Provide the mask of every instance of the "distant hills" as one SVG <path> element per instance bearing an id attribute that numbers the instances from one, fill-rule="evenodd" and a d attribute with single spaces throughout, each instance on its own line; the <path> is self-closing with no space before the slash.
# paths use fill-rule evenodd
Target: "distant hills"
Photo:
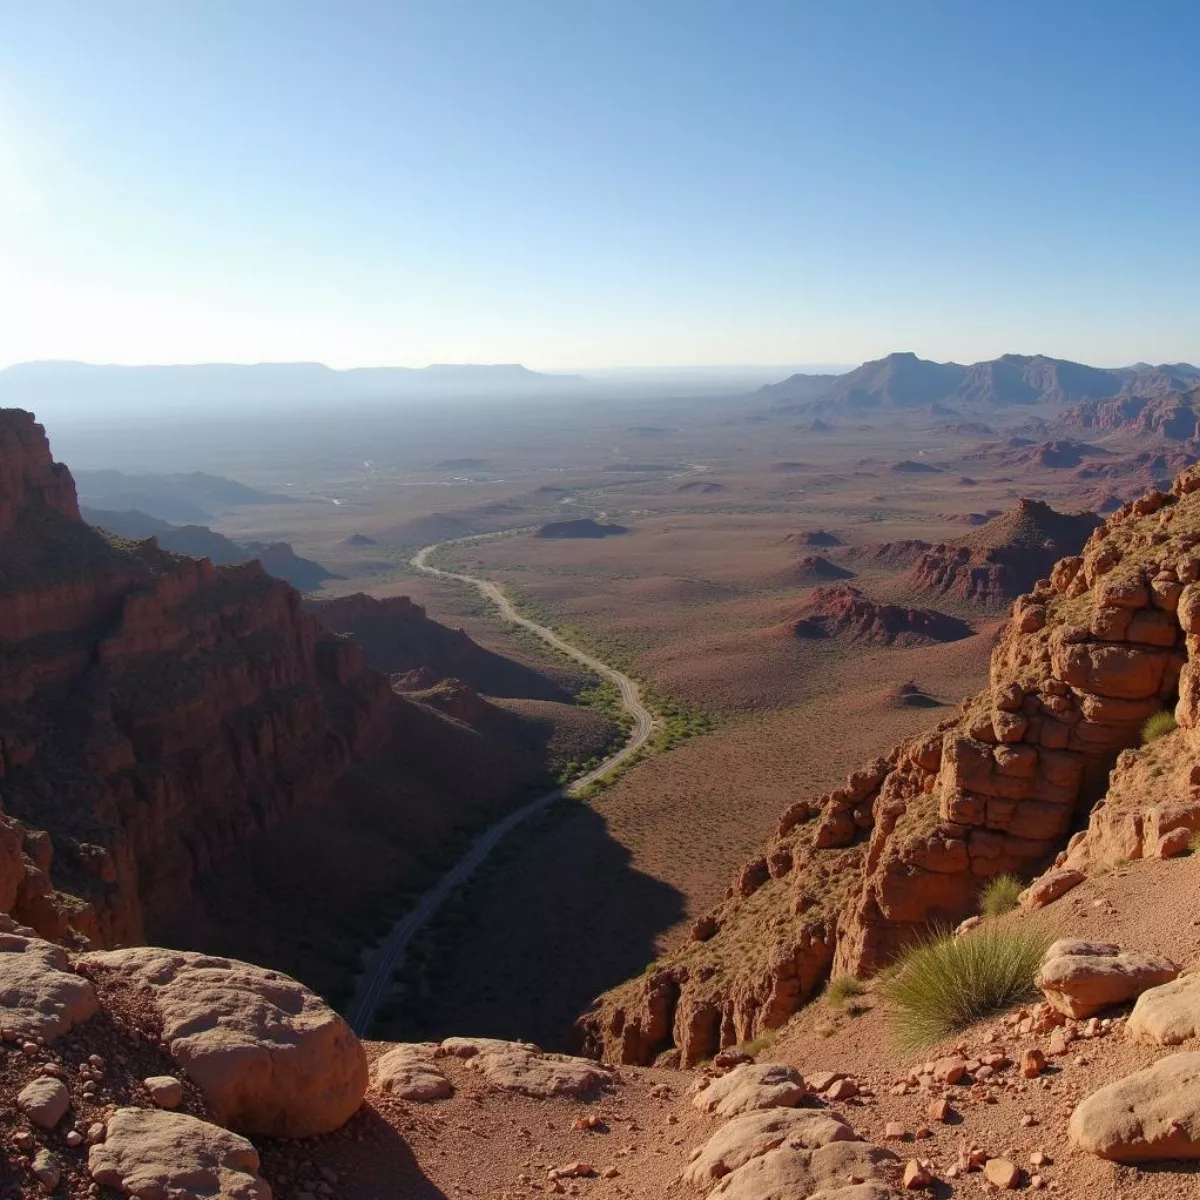
<path id="1" fill-rule="evenodd" d="M 536 394 L 585 383 L 581 376 L 543 374 L 517 364 L 437 364 L 422 368 L 381 367 L 337 370 L 318 363 L 211 364 L 151 366 L 102 365 L 70 361 L 38 361 L 16 364 L 0 371 L 0 404 L 34 409 L 63 405 L 77 411 L 102 404 L 167 410 L 196 405 L 282 401 L 372 400 L 450 394 L 467 396 Z"/>
<path id="2" fill-rule="evenodd" d="M 760 389 L 757 395 L 768 400 L 777 411 L 859 416 L 879 410 L 929 408 L 937 412 L 1020 408 L 1041 405 L 1061 407 L 1128 396 L 1163 396 L 1200 385 L 1200 368 L 1185 363 L 1154 366 L 1141 363 L 1125 368 L 1101 368 L 1040 355 L 1011 355 L 967 365 L 934 362 L 905 351 L 866 363 L 842 376 L 798 374 Z"/>

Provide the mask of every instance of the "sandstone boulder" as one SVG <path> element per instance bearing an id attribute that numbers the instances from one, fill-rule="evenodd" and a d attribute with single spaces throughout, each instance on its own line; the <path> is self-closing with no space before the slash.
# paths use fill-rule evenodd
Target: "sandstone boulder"
<path id="1" fill-rule="evenodd" d="M 105 1141 L 90 1147 L 87 1167 L 96 1183 L 145 1200 L 165 1200 L 169 1196 L 188 1196 L 203 1200 L 271 1200 L 271 1187 L 258 1175 L 259 1156 L 251 1142 L 227 1130 L 186 1115 L 154 1109 L 121 1108 L 108 1120 Z"/>
<path id="2" fill-rule="evenodd" d="M 739 1066 L 711 1082 L 709 1086 L 694 1097 L 693 1104 L 704 1111 L 728 1117 L 751 1111 L 774 1108 L 791 1108 L 798 1104 L 806 1093 L 805 1081 L 796 1069 L 785 1064 L 751 1063 Z"/>
<path id="3" fill-rule="evenodd" d="M 1075 939 L 1063 939 L 1051 945 L 1042 963 L 1035 981 L 1051 1006 L 1059 1012 L 1076 1019 L 1088 1017 L 1110 1006 L 1133 1000 L 1146 990 L 1174 979 L 1178 975 L 1179 967 L 1166 958 L 1132 951 L 1123 951 L 1113 944 L 1088 942 Z"/>
<path id="4" fill-rule="evenodd" d="M 1177 1158 L 1200 1158 L 1200 1052 L 1171 1055 L 1090 1095 L 1075 1110 L 1067 1128 L 1072 1143 L 1102 1158 L 1128 1163 Z"/>
<path id="5" fill-rule="evenodd" d="M 775 1108 L 744 1113 L 727 1122 L 702 1146 L 693 1152 L 683 1175 L 685 1181 L 704 1188 L 750 1161 L 787 1142 L 790 1147 L 813 1150 L 838 1141 L 857 1141 L 857 1136 L 851 1127 L 841 1118 L 824 1110 Z"/>
<path id="6" fill-rule="evenodd" d="M 12 933 L 0 933 L 0 1026 L 27 1037 L 40 1036 L 50 1042 L 94 1014 L 99 1006 L 95 991 L 90 982 L 70 970 L 67 954 L 62 948 L 45 941 Z"/>
<path id="7" fill-rule="evenodd" d="M 453 1085 L 435 1064 L 431 1045 L 403 1044 L 393 1047 L 374 1064 L 374 1086 L 379 1090 L 408 1101 L 427 1102 L 447 1098 L 453 1094 Z"/>
<path id="8" fill-rule="evenodd" d="M 54 1128 L 70 1106 L 70 1095 L 66 1086 L 58 1079 L 47 1076 L 39 1076 L 28 1083 L 20 1092 L 17 1099 L 17 1107 L 23 1111 L 32 1123 L 45 1130 Z"/>
<path id="9" fill-rule="evenodd" d="M 1200 1034 L 1200 974 L 1192 974 L 1147 990 L 1139 996 L 1127 1024 L 1127 1035 L 1134 1040 L 1162 1045 L 1175 1045 Z"/>
<path id="10" fill-rule="evenodd" d="M 1073 869 L 1062 869 L 1049 872 L 1036 880 L 1020 894 L 1019 901 L 1022 907 L 1030 910 L 1043 907 L 1053 902 L 1083 882 L 1085 878 L 1083 872 Z"/>
<path id="11" fill-rule="evenodd" d="M 305 1137 L 330 1132 L 345 1122 L 360 1105 L 369 1078 L 363 1047 L 341 1017 L 312 992 L 286 975 L 225 958 L 147 946 L 84 955 L 85 968 L 119 973 L 130 985 L 149 991 L 162 1016 L 162 1038 L 175 1061 L 204 1092 L 217 1120 L 235 1130 L 272 1136 Z"/>
<path id="12" fill-rule="evenodd" d="M 732 1200 L 814 1200 L 890 1200 L 901 1194 L 888 1184 L 888 1168 L 894 1169 L 897 1159 L 892 1153 L 880 1147 L 856 1141 L 837 1141 L 814 1150 L 792 1147 L 787 1143 L 752 1159 L 720 1180 L 709 1196 Z M 851 1185 L 851 1179 L 861 1181 Z"/>
<path id="13" fill-rule="evenodd" d="M 466 1059 L 469 1067 L 479 1071 L 496 1087 L 536 1097 L 577 1096 L 587 1093 L 608 1080 L 608 1073 L 592 1060 L 542 1052 L 536 1045 L 491 1039 L 456 1038 L 443 1040 L 440 1052 Z"/>
<path id="14" fill-rule="evenodd" d="M 173 1076 L 151 1076 L 143 1080 L 143 1085 L 152 1100 L 159 1108 L 168 1109 L 175 1109 L 183 1100 L 183 1088 L 181 1082 Z"/>

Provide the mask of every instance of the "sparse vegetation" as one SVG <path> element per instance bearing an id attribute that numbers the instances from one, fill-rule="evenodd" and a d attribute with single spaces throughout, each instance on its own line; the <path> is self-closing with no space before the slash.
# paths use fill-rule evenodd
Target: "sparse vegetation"
<path id="1" fill-rule="evenodd" d="M 840 976 L 831 980 L 828 986 L 826 996 L 829 1004 L 836 1008 L 842 1007 L 848 999 L 862 995 L 865 989 L 863 983 L 852 976 Z"/>
<path id="2" fill-rule="evenodd" d="M 1193 855 L 1200 853 L 1200 830 L 1196 830 L 1192 835 L 1188 843 L 1188 854 Z"/>
<path id="3" fill-rule="evenodd" d="M 775 1031 L 768 1031 L 738 1047 L 742 1051 L 756 1057 L 768 1049 L 774 1041 Z"/>
<path id="4" fill-rule="evenodd" d="M 998 917 L 1016 908 L 1019 896 L 1024 886 L 1022 882 L 1016 875 L 1004 874 L 991 879 L 980 894 L 980 908 L 985 917 Z"/>
<path id="5" fill-rule="evenodd" d="M 1045 930 L 1036 924 L 986 926 L 958 939 L 948 932 L 936 933 L 911 947 L 901 958 L 897 974 L 883 988 L 884 995 L 895 1007 L 892 1024 L 896 1039 L 907 1049 L 922 1049 L 983 1018 L 1014 1005 L 1032 993 L 1035 973 L 1051 939 Z"/>
<path id="6" fill-rule="evenodd" d="M 1178 727 L 1173 711 L 1168 709 L 1154 714 L 1145 721 L 1141 730 L 1142 745 L 1147 745 L 1172 732 Z"/>

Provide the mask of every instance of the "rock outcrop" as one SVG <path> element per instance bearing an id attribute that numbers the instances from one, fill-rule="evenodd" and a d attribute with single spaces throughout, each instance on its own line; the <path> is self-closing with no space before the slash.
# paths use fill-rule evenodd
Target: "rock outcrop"
<path id="1" fill-rule="evenodd" d="M 708 936 L 679 947 L 639 979 L 601 998 L 577 1025 L 578 1044 L 587 1052 L 619 1061 L 645 1063 L 673 1048 L 687 1065 L 782 1025 L 829 975 L 871 973 L 931 924 L 954 925 L 977 909 L 980 888 L 990 877 L 1011 871 L 1029 878 L 1054 861 L 1074 823 L 1105 795 L 1117 756 L 1140 743 L 1142 725 L 1150 717 L 1175 707 L 1183 738 L 1200 737 L 1200 536 L 1200 469 L 1182 474 L 1169 492 L 1150 493 L 1120 509 L 1091 535 L 1082 554 L 1061 559 L 1046 578 L 1015 602 L 992 657 L 989 688 L 963 704 L 962 712 L 862 768 L 829 794 L 796 802 L 783 814 L 774 841 L 738 874 L 723 903 L 698 924 Z M 1138 825 L 1140 846 L 1167 826 L 1200 820 L 1164 801 L 1151 832 Z M 1090 833 L 1074 841 L 1066 866 Z"/>
<path id="2" fill-rule="evenodd" d="M 798 610 L 790 625 L 792 635 L 804 639 L 834 639 L 848 643 L 864 642 L 879 645 L 917 645 L 955 640 L 968 635 L 971 631 L 963 621 L 932 610 L 908 608 L 893 604 L 874 601 L 857 588 L 844 584 L 817 588 Z"/>
<path id="3" fill-rule="evenodd" d="M 1073 1019 L 1087 1018 L 1111 1006 L 1127 1003 L 1149 989 L 1169 982 L 1178 975 L 1179 966 L 1164 957 L 1133 951 L 1123 951 L 1118 945 L 1073 939 L 1060 939 L 1048 949 L 1034 982 L 1053 1009 Z"/>
<path id="4" fill-rule="evenodd" d="M 147 995 L 161 1021 L 162 1039 L 178 1066 L 201 1088 L 217 1120 L 240 1132 L 288 1137 L 308 1137 L 328 1132 L 341 1126 L 360 1105 L 369 1079 L 365 1052 L 343 1019 L 316 995 L 285 975 L 233 960 L 146 946 L 88 954 L 80 962 L 81 971 L 99 976 L 110 974 Z"/>
<path id="5" fill-rule="evenodd" d="M 453 1085 L 435 1063 L 435 1045 L 399 1044 L 389 1050 L 378 1059 L 373 1068 L 373 1084 L 379 1091 L 390 1094 L 400 1099 L 424 1103 L 446 1098 L 453 1094 Z"/>
<path id="6" fill-rule="evenodd" d="M 1169 1159 L 1200 1158 L 1200 1053 L 1171 1055 L 1088 1096 L 1072 1113 L 1067 1131 L 1073 1144 L 1100 1157 L 1126 1163 L 1135 1163 Z"/>
<path id="7" fill-rule="evenodd" d="M 1144 991 L 1139 996 L 1128 1021 L 1127 1032 L 1131 1039 L 1156 1045 L 1177 1045 L 1200 1035 L 1200 974 L 1189 974 Z"/>
<path id="8" fill-rule="evenodd" d="M 541 1098 L 556 1096 L 580 1096 L 603 1086 L 609 1079 L 608 1073 L 589 1060 L 544 1052 L 536 1045 L 485 1038 L 478 1039 L 455 1037 L 441 1042 L 439 1053 L 465 1059 L 471 1068 L 477 1070 L 495 1087 Z"/>

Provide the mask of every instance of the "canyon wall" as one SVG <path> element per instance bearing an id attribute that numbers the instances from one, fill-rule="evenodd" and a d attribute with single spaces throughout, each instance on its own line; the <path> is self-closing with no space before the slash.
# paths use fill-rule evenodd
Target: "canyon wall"
<path id="1" fill-rule="evenodd" d="M 1200 468 L 1180 475 L 1170 492 L 1151 493 L 1122 508 L 1092 534 L 1082 554 L 1066 558 L 1015 603 L 992 657 L 989 689 L 963 702 L 961 713 L 870 763 L 829 794 L 796 802 L 783 814 L 773 842 L 741 869 L 722 904 L 694 924 L 689 941 L 633 981 L 601 997 L 576 1025 L 576 1041 L 583 1051 L 619 1062 L 648 1063 L 662 1054 L 690 1065 L 782 1025 L 830 975 L 872 973 L 932 926 L 949 927 L 977 910 L 979 892 L 989 878 L 1010 871 L 1030 878 L 1055 860 L 1094 804 L 1102 805 L 1117 755 L 1138 745 L 1146 718 L 1176 705 L 1187 728 L 1200 726 L 1200 584 Z"/>

